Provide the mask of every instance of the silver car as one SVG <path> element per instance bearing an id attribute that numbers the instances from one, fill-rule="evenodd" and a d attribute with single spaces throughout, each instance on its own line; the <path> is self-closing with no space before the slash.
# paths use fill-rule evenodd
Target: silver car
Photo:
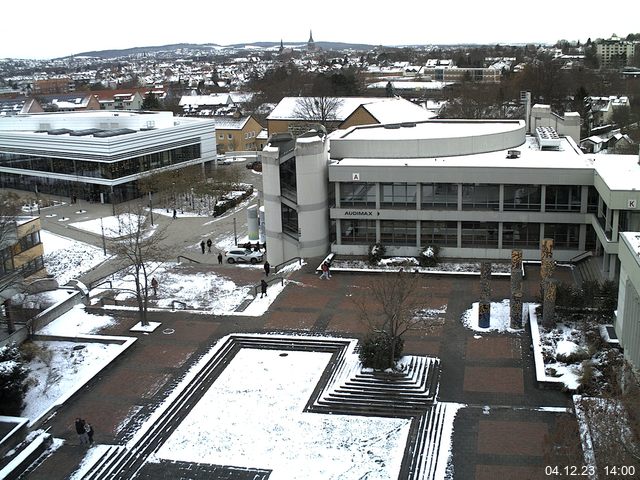
<path id="1" fill-rule="evenodd" d="M 227 259 L 227 262 L 231 264 L 239 262 L 247 262 L 253 264 L 255 264 L 263 261 L 263 254 L 261 251 L 257 251 L 246 249 L 233 249 L 226 252 L 225 255 Z"/>

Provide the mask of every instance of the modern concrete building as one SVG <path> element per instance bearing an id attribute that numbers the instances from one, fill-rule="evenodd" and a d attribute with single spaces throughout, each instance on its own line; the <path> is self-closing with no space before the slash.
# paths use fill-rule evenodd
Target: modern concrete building
<path id="1" fill-rule="evenodd" d="M 214 161 L 216 157 L 215 123 L 210 120 L 176 117 L 170 112 L 124 112 L 88 111 L 86 112 L 35 114 L 0 117 L 0 187 L 18 189 L 105 202 L 117 202 L 139 196 L 136 180 L 152 172 L 182 168 L 186 166 Z"/>
<path id="2" fill-rule="evenodd" d="M 614 34 L 611 38 L 603 40 L 596 44 L 596 55 L 600 63 L 600 68 L 620 68 L 626 66 L 635 54 L 638 47 L 638 42 L 627 41 L 621 39 Z"/>
<path id="3" fill-rule="evenodd" d="M 640 369 L 640 232 L 626 232 L 621 234 L 620 239 L 619 257 L 621 263 L 618 304 L 615 329 L 618 337 L 624 349 L 625 358 Z"/>
<path id="4" fill-rule="evenodd" d="M 618 274 L 618 232 L 640 230 L 640 168 L 636 155 L 585 156 L 571 138 L 559 136 L 551 127 L 539 127 L 533 136 L 527 136 L 525 122 L 520 120 L 484 121 L 431 120 L 427 122 L 353 127 L 324 137 L 310 133 L 295 141 L 287 135 L 275 135 L 262 153 L 265 214 L 269 261 L 276 264 L 293 256 L 311 256 L 329 252 L 350 255 L 364 255 L 373 242 L 383 242 L 389 254 L 416 255 L 421 247 L 432 244 L 438 245 L 446 257 L 507 259 L 513 247 L 522 249 L 526 259 L 538 259 L 541 238 L 554 238 L 555 258 L 564 261 L 589 250 L 601 258 L 603 270 L 613 279 Z"/>

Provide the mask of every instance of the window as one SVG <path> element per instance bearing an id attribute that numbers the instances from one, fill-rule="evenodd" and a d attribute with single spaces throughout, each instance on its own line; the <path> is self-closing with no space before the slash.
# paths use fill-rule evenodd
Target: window
<path id="1" fill-rule="evenodd" d="M 504 185 L 504 210 L 529 211 L 541 211 L 541 187 L 537 185 Z"/>
<path id="2" fill-rule="evenodd" d="M 416 228 L 417 226 L 415 221 L 403 221 L 389 220 L 389 221 L 380 221 L 381 231 L 381 241 L 384 245 L 403 246 L 417 246 L 416 241 Z"/>
<path id="3" fill-rule="evenodd" d="M 599 195 L 597 189 L 593 186 L 588 186 L 588 190 L 587 211 L 590 213 L 597 213 L 598 209 Z"/>
<path id="4" fill-rule="evenodd" d="M 219 139 L 222 140 L 224 139 L 224 134 L 220 133 L 218 136 Z"/>
<path id="5" fill-rule="evenodd" d="M 503 248 L 530 248 L 537 249 L 540 245 L 540 223 L 503 223 Z"/>
<path id="6" fill-rule="evenodd" d="M 424 209 L 447 209 L 456 210 L 458 205 L 458 184 L 445 184 L 429 183 L 421 185 L 421 207 Z"/>
<path id="7" fill-rule="evenodd" d="M 284 204 L 281 204 L 281 209 L 282 225 L 283 233 L 285 233 L 296 238 L 296 240 L 299 236 L 298 221 L 298 215 L 296 210 Z"/>
<path id="8" fill-rule="evenodd" d="M 499 210 L 499 185 L 495 184 L 462 184 L 463 210 Z"/>
<path id="9" fill-rule="evenodd" d="M 281 195 L 286 198 L 295 202 L 297 202 L 297 189 L 296 166 L 296 157 L 292 157 L 281 164 L 279 168 L 280 172 L 280 177 Z"/>
<path id="10" fill-rule="evenodd" d="M 40 243 L 40 238 L 39 231 L 37 231 L 27 235 L 23 237 L 19 240 L 20 251 L 25 251 Z"/>
<path id="11" fill-rule="evenodd" d="M 228 134 L 227 137 L 228 140 L 232 140 L 233 139 L 233 135 L 232 134 Z"/>
<path id="12" fill-rule="evenodd" d="M 341 226 L 342 244 L 362 244 L 369 245 L 376 242 L 376 224 L 375 220 L 343 220 L 340 220 Z"/>
<path id="13" fill-rule="evenodd" d="M 416 209 L 416 200 L 417 188 L 416 184 L 410 183 L 383 183 L 381 186 L 381 208 L 400 208 L 405 209 L 407 208 Z"/>
<path id="14" fill-rule="evenodd" d="M 462 243 L 462 247 L 483 248 L 498 248 L 498 226 L 497 222 L 462 222 L 462 233 L 461 237 Z"/>
<path id="15" fill-rule="evenodd" d="M 545 211 L 570 211 L 579 212 L 580 210 L 581 198 L 581 186 L 573 185 L 547 185 L 546 190 Z"/>
<path id="16" fill-rule="evenodd" d="M 457 221 L 451 221 L 435 222 L 431 221 L 421 221 L 421 246 L 436 245 L 442 247 L 457 247 Z"/>
<path id="17" fill-rule="evenodd" d="M 340 193 L 340 202 L 341 208 L 357 207 L 376 208 L 376 183 L 358 183 L 339 183 Z"/>
<path id="18" fill-rule="evenodd" d="M 575 224 L 544 224 L 544 237 L 554 239 L 554 248 L 559 249 L 573 249 L 577 250 L 579 245 L 579 225 Z"/>

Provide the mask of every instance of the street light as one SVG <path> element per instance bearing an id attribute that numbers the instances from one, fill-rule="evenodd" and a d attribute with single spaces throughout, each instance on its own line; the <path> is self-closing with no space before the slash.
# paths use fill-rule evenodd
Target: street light
<path id="1" fill-rule="evenodd" d="M 153 210 L 152 199 L 152 193 L 153 192 L 149 191 L 149 201 L 150 215 L 151 225 L 154 226 Z"/>
<path id="2" fill-rule="evenodd" d="M 102 236 L 103 252 L 105 256 L 107 255 L 106 246 L 105 234 L 104 233 L 103 219 L 104 218 L 100 217 L 100 221 L 101 225 Z"/>

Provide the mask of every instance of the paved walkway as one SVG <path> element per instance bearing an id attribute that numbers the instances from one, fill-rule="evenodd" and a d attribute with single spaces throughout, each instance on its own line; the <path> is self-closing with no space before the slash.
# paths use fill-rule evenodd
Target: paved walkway
<path id="1" fill-rule="evenodd" d="M 151 334 L 137 334 L 139 341 L 88 386 L 72 398 L 65 407 L 44 426 L 55 436 L 68 441 L 27 478 L 52 480 L 67 478 L 82 459 L 85 450 L 78 443 L 73 430 L 73 419 L 78 416 L 86 417 L 96 428 L 96 442 L 103 444 L 123 444 L 176 384 L 188 368 L 220 337 L 234 332 L 310 332 L 362 338 L 366 330 L 349 295 L 352 290 L 366 286 L 371 277 L 365 274 L 336 274 L 328 281 L 320 280 L 314 270 L 318 262 L 311 262 L 293 274 L 291 283 L 263 317 L 218 317 L 181 313 L 153 313 L 151 320 L 163 321 L 162 328 Z M 562 392 L 538 389 L 535 384 L 529 334 L 481 334 L 465 329 L 460 321 L 461 314 L 478 298 L 478 278 L 433 276 L 427 278 L 430 285 L 425 307 L 438 308 L 447 305 L 443 324 L 432 329 L 411 331 L 406 335 L 405 354 L 437 355 L 441 358 L 442 374 L 438 400 L 467 404 L 468 408 L 461 409 L 454 423 L 453 451 L 454 479 L 544 479 L 543 453 L 546 435 L 560 417 L 567 414 L 544 410 L 539 407 L 566 407 L 570 405 L 570 397 Z M 121 314 L 119 323 L 102 333 L 132 335 L 128 330 L 136 321 L 135 312 Z M 185 466 L 184 478 L 246 478 L 216 476 L 215 469 Z M 528 267 L 525 283 L 525 301 L 534 299 L 539 275 L 536 268 Z M 492 284 L 494 302 L 508 297 L 509 279 L 495 279 Z"/>

